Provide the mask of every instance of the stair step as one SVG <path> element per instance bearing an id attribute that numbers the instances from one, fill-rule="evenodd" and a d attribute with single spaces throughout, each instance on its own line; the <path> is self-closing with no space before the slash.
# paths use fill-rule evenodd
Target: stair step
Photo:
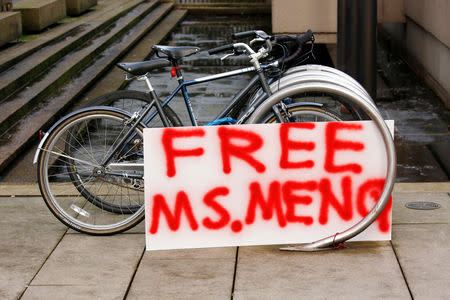
<path id="1" fill-rule="evenodd" d="M 25 87 L 12 99 L 0 104 L 0 110 L 4 112 L 0 117 L 0 132 L 5 131 L 12 126 L 16 120 L 24 116 L 35 104 L 49 96 L 56 89 L 70 79 L 74 73 L 78 72 L 85 68 L 96 56 L 104 50 L 116 40 L 118 36 L 125 34 L 127 30 L 131 29 L 136 22 L 138 22 L 154 8 L 154 2 L 142 4 L 118 20 L 115 21 L 111 28 L 106 28 L 104 32 L 99 33 L 95 40 L 89 40 L 67 55 L 63 57 L 54 64 L 39 77 L 36 81 Z M 153 25 L 158 19 L 149 23 L 149 26 Z"/>
<path id="2" fill-rule="evenodd" d="M 178 3 L 177 8 L 183 9 L 187 9 L 189 13 L 198 14 L 233 14 L 237 15 L 246 14 L 271 14 L 271 3 L 264 3 L 264 1 L 257 1 L 253 2 L 249 1 L 231 2 L 225 2 L 227 1 L 209 3 L 202 1 L 195 3 Z"/>
<path id="3" fill-rule="evenodd" d="M 173 9 L 169 15 L 162 20 L 159 24 L 143 37 L 141 41 L 125 56 L 119 59 L 124 62 L 132 62 L 143 61 L 149 59 L 152 45 L 161 43 L 172 30 L 183 20 L 187 13 L 187 10 Z M 104 94 L 123 88 L 127 81 L 124 81 L 124 71 L 114 67 L 85 94 L 81 98 L 74 109 L 81 108 L 88 105 L 90 101 Z"/>
<path id="4" fill-rule="evenodd" d="M 35 50 L 26 57 L 0 74 L 0 104 L 15 96 L 13 95 L 26 85 L 32 80 L 47 69 L 62 57 L 78 47 L 112 24 L 125 13 L 121 10 L 109 10 L 100 15 L 95 15 L 95 19 L 89 18 L 81 24 L 71 28 L 66 34 L 52 40 L 52 43 Z M 126 13 L 142 2 L 142 0 L 135 0 L 127 3 Z M 153 2 L 154 6 L 157 3 Z M 41 62 L 38 64 L 35 62 Z"/>
<path id="5" fill-rule="evenodd" d="M 83 15 L 83 17 L 75 21 L 66 23 L 63 22 L 54 28 L 39 34 L 37 39 L 34 39 L 23 43 L 18 43 L 2 51 L 0 58 L 0 72 L 2 72 L 28 57 L 37 51 L 47 46 L 52 45 L 68 38 L 72 37 L 73 33 L 79 27 L 85 24 L 94 23 L 101 24 L 101 22 L 108 19 L 111 15 L 111 13 L 116 14 L 117 18 L 127 13 L 127 12 L 146 0 L 123 0 L 119 1 L 103 0 L 99 0 L 98 3 L 97 8 Z"/>
<path id="6" fill-rule="evenodd" d="M 0 137 L 0 152 L 2 156 L 0 160 L 0 172 L 4 169 L 23 149 L 37 137 L 36 133 L 42 128 L 48 128 L 73 102 L 79 96 L 91 85 L 102 76 L 105 71 L 109 68 L 153 27 L 164 16 L 173 8 L 173 3 L 163 3 L 146 16 L 141 15 L 142 10 L 134 11 L 116 22 L 114 28 L 107 34 L 98 38 L 94 43 L 76 53 L 64 58 L 53 67 L 53 71 L 40 82 L 36 84 L 42 98 L 34 103 L 38 103 L 26 117 L 22 118 L 13 127 Z M 133 26 L 133 30 L 124 35 L 118 40 L 114 42 L 113 37 Z M 68 85 L 62 86 L 63 81 L 69 80 L 71 75 L 78 71 L 80 76 L 72 77 Z M 28 90 L 34 90 L 34 86 L 23 93 L 29 98 L 36 93 Z M 50 78 L 52 83 L 50 88 L 44 81 Z M 134 14 L 133 22 L 127 19 L 130 14 Z M 139 21 L 135 26 L 134 19 Z M 149 2 L 142 5 L 150 6 Z M 47 97 L 52 92 L 51 97 Z"/>

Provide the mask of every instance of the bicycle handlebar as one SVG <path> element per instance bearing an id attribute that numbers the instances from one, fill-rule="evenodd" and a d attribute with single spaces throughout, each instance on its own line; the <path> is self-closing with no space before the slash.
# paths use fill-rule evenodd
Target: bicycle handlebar
<path id="1" fill-rule="evenodd" d="M 256 37 L 256 32 L 254 31 L 244 31 L 246 32 L 241 32 L 232 34 L 232 39 L 237 39 L 252 38 Z"/>
<path id="2" fill-rule="evenodd" d="M 314 41 L 314 37 L 313 32 L 309 29 L 306 33 L 302 35 L 298 34 L 296 37 L 288 36 L 283 36 L 275 37 L 275 41 L 278 43 L 294 42 L 298 45 L 295 51 L 287 57 L 282 58 L 278 59 L 279 64 L 280 63 L 287 64 L 294 60 L 295 59 L 300 55 L 302 48 L 302 46 L 306 43 L 310 41 Z"/>
<path id="3" fill-rule="evenodd" d="M 304 34 L 299 34 L 295 36 L 289 36 L 285 35 L 281 36 L 269 36 L 264 32 L 259 30 L 247 31 L 232 34 L 232 39 L 257 38 L 251 42 L 258 40 L 263 41 L 268 45 L 266 48 L 267 54 L 271 49 L 272 44 L 281 44 L 291 42 L 295 43 L 298 47 L 287 57 L 277 59 L 279 63 L 288 63 L 296 58 L 300 55 L 302 47 L 304 44 L 310 41 L 314 41 L 314 37 L 313 33 L 310 29 Z M 242 54 L 242 50 L 240 51 L 236 51 L 236 44 L 227 44 L 209 50 L 208 53 L 211 55 L 227 51 L 234 50 L 236 55 Z"/>
<path id="4" fill-rule="evenodd" d="M 234 45 L 232 44 L 226 44 L 228 45 L 224 45 L 208 50 L 208 53 L 211 55 L 226 51 L 232 50 L 234 49 Z"/>

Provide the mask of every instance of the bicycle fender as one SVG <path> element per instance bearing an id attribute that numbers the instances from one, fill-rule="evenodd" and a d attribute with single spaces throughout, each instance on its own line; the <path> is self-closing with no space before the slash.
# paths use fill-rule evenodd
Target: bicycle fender
<path id="1" fill-rule="evenodd" d="M 129 112 L 119 109 L 120 108 L 101 106 L 93 106 L 91 107 L 83 108 L 75 111 L 65 116 L 60 119 L 54 124 L 52 126 L 45 134 L 42 138 L 35 153 L 33 160 L 33 164 L 36 164 L 37 162 L 42 149 L 42 147 L 50 134 L 63 122 L 69 118 L 70 118 L 78 114 L 91 111 L 98 110 L 110 111 L 117 112 L 124 114 L 131 118 L 132 114 Z M 142 125 L 146 128 L 148 126 Z"/>

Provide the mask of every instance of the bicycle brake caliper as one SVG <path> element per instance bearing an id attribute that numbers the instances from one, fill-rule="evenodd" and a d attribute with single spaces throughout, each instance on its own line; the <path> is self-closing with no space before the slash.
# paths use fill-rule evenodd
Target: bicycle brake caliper
<path id="1" fill-rule="evenodd" d="M 284 115 L 286 121 L 287 119 L 288 123 L 291 118 L 291 115 L 289 111 L 288 112 L 287 107 L 286 105 L 283 101 L 279 103 L 279 105 Z"/>
<path id="2" fill-rule="evenodd" d="M 134 120 L 138 119 L 140 115 L 139 116 L 139 112 L 135 111 L 137 112 L 134 112 L 130 119 L 124 121 L 124 125 L 128 125 L 132 123 L 133 121 L 134 123 Z"/>

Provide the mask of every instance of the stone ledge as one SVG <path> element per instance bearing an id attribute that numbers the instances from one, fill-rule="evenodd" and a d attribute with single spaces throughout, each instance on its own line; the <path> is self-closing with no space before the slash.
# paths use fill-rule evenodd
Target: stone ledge
<path id="1" fill-rule="evenodd" d="M 2 12 L 0 15 L 0 47 L 10 42 L 19 38 L 22 33 L 22 27 L 21 14 L 18 12 Z"/>
<path id="2" fill-rule="evenodd" d="M 66 16 L 66 5 L 65 0 L 22 0 L 22 1 L 15 3 L 13 7 L 13 11 L 20 11 L 22 14 L 22 27 L 24 32 L 37 32 L 41 31 L 45 28 L 57 22 Z"/>
<path id="3" fill-rule="evenodd" d="M 97 0 L 66 0 L 67 15 L 72 16 L 77 16 L 81 14 L 90 8 L 96 5 L 97 5 Z"/>

